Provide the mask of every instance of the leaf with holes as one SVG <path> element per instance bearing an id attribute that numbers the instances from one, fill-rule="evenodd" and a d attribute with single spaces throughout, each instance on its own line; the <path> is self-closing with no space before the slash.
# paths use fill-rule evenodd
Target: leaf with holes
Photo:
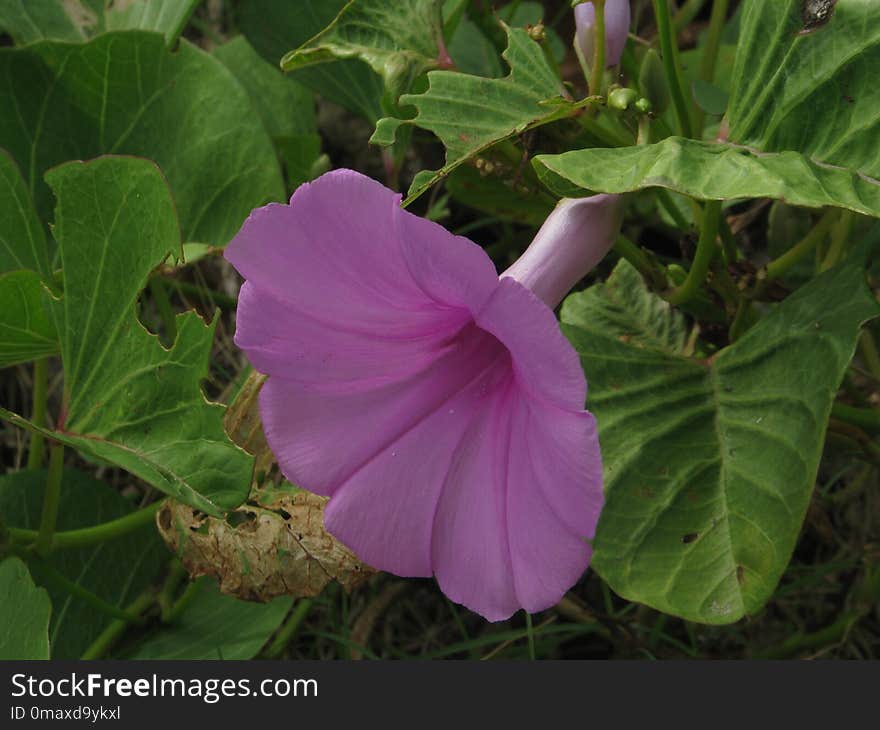
<path id="1" fill-rule="evenodd" d="M 419 113 L 412 119 L 385 118 L 380 121 L 371 141 L 381 145 L 392 145 L 399 127 L 404 124 L 411 124 L 434 132 L 446 148 L 446 163 L 438 172 L 420 173 L 410 189 L 406 203 L 417 197 L 435 182 L 448 174 L 460 164 L 498 142 L 537 126 L 574 114 L 580 106 L 563 98 L 565 91 L 557 74 L 545 57 L 540 45 L 529 37 L 525 30 L 507 28 L 508 47 L 503 56 L 510 67 L 510 74 L 500 79 L 479 77 L 453 71 L 433 71 L 428 74 L 429 86 L 424 94 L 401 96 L 400 105 L 414 105 Z"/>
<path id="2" fill-rule="evenodd" d="M 42 178 L 47 168 L 72 159 L 86 159 L 106 153 L 139 155 L 156 161 L 170 183 L 186 241 L 223 245 L 232 237 L 251 209 L 270 200 L 283 200 L 285 193 L 281 173 L 271 142 L 244 89 L 219 61 L 183 40 L 175 52 L 168 51 L 161 34 L 129 31 L 104 34 L 85 44 L 43 42 L 19 49 L 0 49 L 0 77 L 7 103 L 0 104 L 0 147 L 6 147 L 22 169 L 26 185 L 43 220 L 51 218 L 52 197 Z"/>
<path id="3" fill-rule="evenodd" d="M 607 499 L 595 537 L 593 566 L 621 596 L 688 619 L 713 624 L 729 623 L 759 610 L 770 597 L 791 556 L 813 488 L 832 402 L 855 348 L 862 322 L 878 315 L 878 305 L 867 288 L 861 262 L 849 261 L 829 271 L 788 298 L 734 345 L 723 350 L 708 363 L 686 358 L 683 317 L 646 289 L 638 272 L 622 261 L 607 282 L 568 297 L 562 308 L 563 329 L 580 355 L 590 386 L 588 405 L 597 418 L 602 446 Z"/>
<path id="4" fill-rule="evenodd" d="M 142 30 L 157 31 L 164 34 L 169 45 L 179 37 L 199 0 L 3 0 L 0 4 L 0 26 L 20 45 L 45 40 L 82 42 L 96 34 L 109 30 Z"/>
<path id="5" fill-rule="evenodd" d="M 167 552 L 154 528 L 148 525 L 111 540 L 88 546 L 54 551 L 47 559 L 27 558 L 35 580 L 47 588 L 53 607 L 49 633 L 52 659 L 78 659 L 84 651 L 114 619 L 65 589 L 57 578 L 58 574 L 118 608 L 124 608 L 152 583 L 167 560 Z M 131 514 L 137 506 L 107 485 L 80 471 L 67 469 L 63 472 L 57 528 L 61 531 L 81 529 Z M 0 513 L 5 523 L 20 528 L 39 529 L 47 470 L 32 470 L 0 476 Z"/>
<path id="6" fill-rule="evenodd" d="M 58 198 L 54 228 L 64 268 L 64 297 L 52 307 L 61 342 L 65 407 L 57 432 L 48 435 L 93 456 L 122 467 L 170 495 L 215 516 L 245 499 L 251 482 L 252 459 L 229 440 L 223 428 L 224 407 L 206 402 L 198 383 L 206 375 L 214 325 L 206 326 L 194 311 L 177 316 L 178 337 L 169 351 L 136 320 L 135 304 L 152 268 L 180 249 L 179 230 L 170 191 L 156 165 L 140 158 L 103 157 L 87 163 L 71 162 L 50 171 L 47 178 Z M 23 419 L 0 409 L 0 414 L 20 426 L 31 427 Z"/>
<path id="7" fill-rule="evenodd" d="M 876 82 L 876 69 L 880 64 L 880 3 L 857 0 L 838 0 L 830 19 L 818 24 L 805 19 L 803 0 L 747 3 L 744 8 L 728 112 L 726 142 L 714 144 L 672 137 L 656 144 L 615 150 L 589 149 L 536 157 L 533 162 L 542 180 L 559 195 L 582 195 L 586 192 L 623 192 L 658 185 L 701 199 L 723 199 L 768 197 L 807 207 L 837 206 L 880 217 L 880 89 Z"/>
<path id="8" fill-rule="evenodd" d="M 0 660 L 44 660 L 49 658 L 49 639 L 48 628 L 52 606 L 47 592 L 35 585 L 25 564 L 18 557 L 8 557 L 0 561 L 0 595 L 4 596 L 0 610 Z"/>
<path id="9" fill-rule="evenodd" d="M 414 80 L 427 70 L 437 66 L 440 61 L 439 43 L 442 38 L 442 20 L 439 0 L 400 0 L 390 4 L 384 0 L 349 0 L 323 30 L 298 48 L 286 54 L 281 61 L 282 70 L 291 71 L 338 59 L 357 58 L 362 60 L 384 79 L 387 88 L 394 98 L 410 88 Z"/>

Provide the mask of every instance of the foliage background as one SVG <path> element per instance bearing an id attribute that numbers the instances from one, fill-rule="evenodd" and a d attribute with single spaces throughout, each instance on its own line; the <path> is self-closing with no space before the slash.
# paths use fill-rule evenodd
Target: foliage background
<path id="1" fill-rule="evenodd" d="M 373 39 L 370 54 L 354 53 L 338 36 L 287 58 L 291 78 L 277 72 L 277 62 L 329 24 L 339 3 L 226 0 L 117 4 L 80 0 L 88 22 L 76 24 L 50 0 L 1 0 L 0 102 L 0 164 L 6 199 L 34 202 L 0 208 L 4 230 L 33 242 L 27 261 L 0 259 L 5 278 L 0 300 L 8 314 L 18 301 L 34 305 L 29 356 L 46 358 L 48 413 L 58 416 L 64 387 L 74 388 L 68 411 L 66 449 L 57 530 L 85 528 L 157 503 L 162 491 L 194 500 L 208 514 L 241 501 L 249 488 L 249 465 L 223 435 L 220 413 L 197 396 L 229 404 L 247 376 L 246 363 L 232 343 L 238 279 L 218 253 L 252 207 L 284 196 L 329 167 L 352 167 L 419 196 L 410 208 L 480 243 L 502 269 L 523 250 L 559 195 L 594 189 L 635 190 L 623 232 L 647 263 L 639 277 L 619 246 L 560 311 L 566 332 L 584 353 L 619 353 L 632 380 L 652 385 L 622 405 L 607 394 L 618 387 L 619 368 L 585 360 L 599 419 L 608 396 L 606 461 L 626 460 L 625 433 L 656 430 L 660 411 L 695 406 L 694 418 L 656 446 L 659 454 L 705 449 L 709 461 L 718 445 L 704 442 L 710 385 L 700 360 L 729 343 L 733 315 L 720 284 L 674 311 L 662 300 L 652 274 L 674 276 L 692 261 L 699 234 L 687 197 L 729 199 L 722 214 L 744 255 L 732 267 L 734 283 L 752 285 L 763 264 L 782 255 L 818 225 L 840 229 L 858 265 L 880 235 L 866 215 L 838 218 L 787 203 L 879 215 L 874 191 L 840 184 L 835 170 L 780 167 L 763 153 L 795 149 L 876 172 L 879 104 L 857 60 L 840 72 L 829 49 L 826 85 L 798 92 L 796 80 L 773 89 L 773 76 L 754 75 L 740 95 L 732 96 L 739 4 L 731 1 L 713 84 L 688 83 L 710 140 L 731 97 L 732 136 L 761 155 L 673 137 L 626 157 L 615 149 L 615 124 L 574 130 L 576 107 L 535 104 L 557 92 L 556 73 L 582 91 L 585 82 L 569 44 L 574 28 L 568 2 L 511 2 L 497 11 L 512 29 L 509 40 L 486 1 L 444 3 L 447 46 L 458 70 L 494 80 L 425 78 L 436 40 L 419 34 L 405 3 L 383 21 L 391 42 Z M 711 626 L 685 587 L 663 604 L 649 582 L 671 566 L 656 557 L 641 565 L 634 592 L 648 590 L 641 602 L 626 601 L 592 569 L 557 608 L 493 625 L 446 600 L 432 581 L 376 576 L 349 595 L 333 582 L 318 597 L 254 603 L 223 596 L 210 578 L 189 582 L 149 521 L 121 537 L 0 563 L 0 645 L 5 655 L 184 658 L 597 658 L 876 657 L 880 645 L 877 375 L 868 345 L 849 362 L 857 324 L 875 313 L 859 292 L 861 267 L 843 265 L 806 289 L 823 262 L 804 259 L 761 294 L 755 317 L 800 287 L 802 299 L 790 298 L 778 340 L 765 335 L 740 340 L 739 358 L 760 357 L 771 365 L 744 385 L 757 400 L 774 378 L 817 412 L 793 419 L 804 427 L 793 450 L 819 462 L 818 477 L 799 493 L 806 519 L 772 523 L 795 548 L 790 562 L 781 554 L 755 591 L 757 610 L 731 625 Z M 32 436 L 10 415 L 0 426 L 0 513 L 4 527 L 39 530 L 48 471 L 27 462 Z M 1 345 L 0 404 L 6 413 L 32 415 L 36 371 L 8 329 Z M 487 138 L 462 140 L 441 103 L 447 82 L 453 98 L 499 93 Z M 678 37 L 685 75 L 696 77 L 713 3 L 678 2 Z M 792 425 L 768 423 L 748 447 L 785 489 L 793 456 L 773 444 L 773 434 Z M 140 381 L 111 408 L 96 409 L 133 361 L 155 373 L 162 387 Z M 832 344 L 817 355 L 808 345 L 779 345 L 799 316 L 806 329 L 820 321 Z M 150 443 L 144 425 L 125 420 L 149 401 L 157 460 L 129 457 L 129 446 Z M 684 521 L 657 538 L 690 555 L 703 535 Z M 838 406 L 825 433 L 820 390 L 830 397 L 843 376 L 838 403 L 875 416 L 860 424 Z M 639 495 L 634 492 L 607 534 L 625 536 L 614 553 L 625 554 Z M 186 446 L 193 433 L 168 431 L 181 421 L 214 440 L 214 453 L 194 460 Z M 633 2 L 640 41 L 657 39 L 649 2 Z M 48 622 L 48 641 L 17 645 L 25 621 Z M 734 349 L 711 367 L 740 394 Z M 102 225 L 128 191 L 138 201 L 118 228 Z M 817 118 L 812 128 L 831 151 L 799 139 L 796 124 L 807 113 Z M 77 318 L 98 291 L 111 320 Z M 761 28 L 774 29 L 792 2 L 769 3 Z M 543 57 L 524 29 L 543 18 L 548 33 Z M 65 290 L 63 315 L 48 301 L 39 279 Z M 103 266 L 106 253 L 139 246 L 148 239 L 152 248 Z M 126 156 L 84 169 L 59 164 L 105 154 Z M 769 31 L 747 53 L 786 49 Z M 304 64 L 328 45 L 343 59 L 317 65 Z M 814 114 L 814 108 L 844 88 L 846 99 L 826 103 L 841 113 Z M 660 361 L 680 389 L 650 380 Z M 152 349 L 137 321 L 173 350 Z M 870 40 L 853 57 L 877 58 L 877 39 Z M 109 362 L 98 357 L 109 331 L 115 333 Z M 442 170 L 446 179 L 430 188 L 424 170 Z M 637 59 L 623 58 L 628 80 L 638 75 Z M 676 116 L 669 109 L 656 124 L 674 128 Z M 614 575 L 613 560 L 598 554 L 597 563 Z M 57 354 L 78 366 L 62 374 Z M 395 42 L 418 53 L 398 57 Z M 546 72 L 524 76 L 531 63 Z M 614 426 L 618 412 L 634 419 Z M 526 93 L 521 109 L 509 101 Z M 618 574 L 614 588 L 629 593 Z"/>

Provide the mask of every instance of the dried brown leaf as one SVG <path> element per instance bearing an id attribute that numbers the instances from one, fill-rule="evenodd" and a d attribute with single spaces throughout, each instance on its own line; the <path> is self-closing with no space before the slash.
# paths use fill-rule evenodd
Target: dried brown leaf
<path id="1" fill-rule="evenodd" d="M 210 517 L 183 504 L 169 500 L 157 515 L 157 525 L 167 544 L 175 551 L 191 576 L 211 575 L 218 579 L 221 592 L 243 599 L 264 602 L 280 595 L 310 597 L 318 595 L 331 580 L 337 581 L 349 592 L 375 572 L 360 561 L 341 543 L 324 529 L 322 512 L 327 499 L 304 491 L 277 491 L 263 493 L 263 503 L 252 502 L 242 506 L 222 519 Z"/>

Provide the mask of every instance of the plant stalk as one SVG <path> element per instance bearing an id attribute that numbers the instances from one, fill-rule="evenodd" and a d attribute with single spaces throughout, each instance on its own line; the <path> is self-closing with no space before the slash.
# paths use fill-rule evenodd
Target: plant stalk
<path id="1" fill-rule="evenodd" d="M 302 622 L 308 614 L 312 606 L 312 599 L 304 598 L 299 600 L 296 606 L 279 630 L 274 638 L 263 654 L 264 657 L 270 659 L 276 659 L 281 656 L 284 651 L 296 634 Z"/>
<path id="2" fill-rule="evenodd" d="M 706 42 L 700 62 L 699 76 L 701 80 L 711 84 L 714 79 L 722 33 L 727 17 L 729 6 L 729 0 L 713 0 L 712 8 Z M 696 116 L 695 131 L 698 137 L 702 137 L 705 115 L 702 109 L 697 109 Z"/>
<path id="3" fill-rule="evenodd" d="M 605 8 L 605 0 L 591 0 L 595 10 L 595 23 L 593 28 L 594 42 L 593 55 L 589 91 L 590 95 L 602 95 L 605 69 L 606 49 Z"/>
<path id="4" fill-rule="evenodd" d="M 685 303 L 694 297 L 698 292 L 707 275 L 712 258 L 715 252 L 721 213 L 721 201 L 708 201 L 703 212 L 700 236 L 695 257 L 686 279 L 682 285 L 672 290 L 665 298 L 672 304 L 679 305 Z"/>
<path id="5" fill-rule="evenodd" d="M 116 619 L 106 628 L 82 654 L 81 659 L 86 660 L 99 659 L 111 649 L 132 622 L 128 619 Z M 154 602 L 154 595 L 149 589 L 136 598 L 125 610 L 128 615 L 136 617 L 138 621 L 142 620 L 144 614 Z"/>
<path id="6" fill-rule="evenodd" d="M 670 15 L 668 0 L 653 0 L 653 4 L 658 28 L 662 58 L 681 134 L 686 137 L 693 137 L 693 131 L 687 103 L 682 88 L 681 78 L 678 66 L 678 51 Z"/>
<path id="7" fill-rule="evenodd" d="M 47 395 L 48 387 L 48 358 L 44 357 L 35 361 L 33 373 L 33 405 L 31 422 L 39 428 L 44 427 L 46 423 Z M 27 463 L 27 469 L 38 469 L 42 466 L 45 442 L 45 437 L 40 431 L 32 431 Z"/>
<path id="8" fill-rule="evenodd" d="M 804 238 L 784 254 L 768 264 L 766 268 L 766 280 L 769 281 L 780 277 L 815 248 L 825 237 L 837 219 L 838 213 L 837 209 L 832 208 L 827 210 L 819 221 Z"/>
<path id="9" fill-rule="evenodd" d="M 8 528 L 9 535 L 17 543 L 34 543 L 37 553 L 44 554 L 50 550 L 59 549 L 77 548 L 91 545 L 121 536 L 140 528 L 153 521 L 154 517 L 165 501 L 161 500 L 144 508 L 117 519 L 90 527 L 54 533 L 54 518 L 52 523 L 53 529 L 44 548 L 45 552 L 40 552 L 40 537 L 43 533 L 42 521 L 40 531 L 12 527 Z M 47 519 L 44 502 L 44 520 Z M 57 503 L 54 509 L 57 516 Z M 56 453 L 53 449 L 52 454 Z"/>
<path id="10" fill-rule="evenodd" d="M 44 556 L 50 552 L 56 525 L 59 506 L 63 471 L 64 447 L 60 442 L 53 442 L 50 447 L 50 459 L 39 530 L 36 536 L 34 548 L 38 554 Z"/>

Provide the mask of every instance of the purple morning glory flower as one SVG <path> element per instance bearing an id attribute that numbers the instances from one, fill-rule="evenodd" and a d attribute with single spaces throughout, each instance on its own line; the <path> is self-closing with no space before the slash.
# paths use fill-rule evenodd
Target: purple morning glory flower
<path id="1" fill-rule="evenodd" d="M 625 46 L 631 21 L 630 0 L 605 0 L 604 13 L 605 17 L 606 67 L 616 66 L 619 62 Z M 592 59 L 594 42 L 595 7 L 592 2 L 584 2 L 574 7 L 576 26 L 576 33 L 575 40 L 579 47 L 584 59 L 589 63 Z"/>
<path id="2" fill-rule="evenodd" d="M 357 172 L 339 169 L 297 189 L 288 205 L 271 204 L 252 212 L 225 254 L 246 280 L 240 293 L 235 340 L 258 370 L 269 375 L 259 398 L 266 437 L 286 478 L 305 489 L 331 497 L 325 511 L 326 528 L 371 566 L 402 576 L 435 576 L 446 595 L 491 620 L 502 620 L 521 608 L 533 613 L 552 606 L 582 576 L 591 556 L 590 544 L 603 502 L 601 461 L 593 416 L 584 410 L 586 383 L 577 355 L 560 330 L 551 308 L 608 248 L 616 233 L 616 203 L 611 195 L 563 203 L 549 219 L 523 258 L 500 277 L 482 248 L 400 208 L 400 196 Z"/>

